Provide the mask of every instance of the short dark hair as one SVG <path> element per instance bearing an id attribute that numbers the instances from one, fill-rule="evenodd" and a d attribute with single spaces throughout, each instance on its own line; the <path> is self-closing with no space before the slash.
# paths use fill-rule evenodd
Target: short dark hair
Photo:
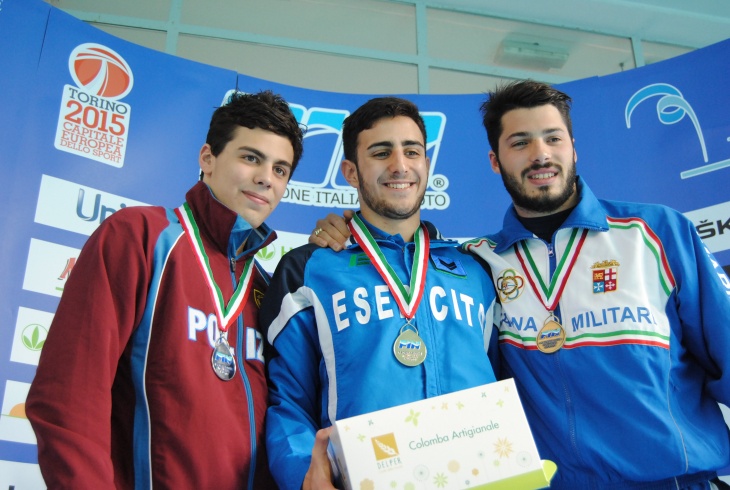
<path id="1" fill-rule="evenodd" d="M 424 138 L 424 147 L 427 141 L 425 124 L 416 105 L 405 99 L 394 97 L 381 97 L 371 99 L 362 105 L 344 120 L 342 135 L 345 159 L 357 164 L 357 146 L 359 134 L 363 131 L 370 129 L 380 120 L 387 117 L 405 116 L 413 120 L 419 128 Z"/>
<path id="2" fill-rule="evenodd" d="M 294 153 L 291 172 L 293 173 L 303 153 L 303 142 L 304 132 L 286 101 L 279 95 L 267 90 L 252 94 L 234 92 L 227 103 L 217 108 L 213 113 L 205 142 L 210 145 L 212 154 L 217 157 L 229 142 L 233 139 L 235 130 L 239 127 L 245 127 L 251 129 L 260 128 L 284 137 L 290 141 Z"/>
<path id="3" fill-rule="evenodd" d="M 554 88 L 548 84 L 527 79 L 529 80 L 515 81 L 499 86 L 493 91 L 487 93 L 487 100 L 482 104 L 480 109 L 483 117 L 483 122 L 491 148 L 498 156 L 498 144 L 503 130 L 502 121 L 504 114 L 512 110 L 522 108 L 532 108 L 550 104 L 557 108 L 567 128 L 570 138 L 573 138 L 572 123 L 570 114 L 572 99 L 566 94 Z"/>

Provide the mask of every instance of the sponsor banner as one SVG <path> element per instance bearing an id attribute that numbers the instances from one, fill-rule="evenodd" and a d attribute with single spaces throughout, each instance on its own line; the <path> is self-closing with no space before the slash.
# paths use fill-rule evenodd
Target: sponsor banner
<path id="1" fill-rule="evenodd" d="M 37 239 L 31 239 L 23 284 L 23 290 L 60 297 L 66 282 L 81 250 Z"/>
<path id="2" fill-rule="evenodd" d="M 27 364 L 37 366 L 42 348 L 49 331 L 53 317 L 52 313 L 21 307 L 19 306 L 11 350 L 10 360 L 14 362 Z"/>
<path id="3" fill-rule="evenodd" d="M 5 384 L 2 401 L 2 407 L 0 413 L 0 440 L 28 444 L 35 444 L 36 440 L 33 430 L 25 414 L 25 402 L 31 384 L 9 380 Z"/>
<path id="4" fill-rule="evenodd" d="M 699 235 L 712 253 L 716 253 L 730 250 L 730 200 L 722 203 L 696 210 L 684 213 L 695 225 Z"/>
<path id="5" fill-rule="evenodd" d="M 272 243 L 262 249 L 256 254 L 256 258 L 264 269 L 273 275 L 276 265 L 284 254 L 294 248 L 308 243 L 309 234 L 294 233 L 283 231 L 277 231 L 277 239 Z"/>
<path id="6" fill-rule="evenodd" d="M 35 222 L 60 229 L 74 232 L 88 236 L 96 229 L 101 222 L 114 212 L 125 207 L 145 205 L 144 203 L 130 199 L 97 189 L 47 175 L 42 175 L 35 216 Z"/>

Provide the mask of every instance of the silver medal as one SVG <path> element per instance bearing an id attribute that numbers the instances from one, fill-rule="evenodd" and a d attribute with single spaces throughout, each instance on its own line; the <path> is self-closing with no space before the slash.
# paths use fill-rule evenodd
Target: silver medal
<path id="1" fill-rule="evenodd" d="M 236 375 L 236 364 L 227 339 L 222 335 L 216 340 L 211 360 L 212 366 L 215 373 L 219 378 L 225 381 L 231 380 Z"/>

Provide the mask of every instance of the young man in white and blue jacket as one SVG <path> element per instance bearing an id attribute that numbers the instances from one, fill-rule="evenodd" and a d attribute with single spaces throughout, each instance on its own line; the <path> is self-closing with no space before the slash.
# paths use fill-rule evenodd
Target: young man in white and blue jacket
<path id="1" fill-rule="evenodd" d="M 558 471 L 550 486 L 559 489 L 708 489 L 726 486 L 715 473 L 730 464 L 730 436 L 717 402 L 730 405 L 730 280 L 698 236 L 693 224 L 680 213 L 665 206 L 600 200 L 576 174 L 576 156 L 570 116 L 570 97 L 548 85 L 528 80 L 507 84 L 490 93 L 482 107 L 483 121 L 492 150 L 489 155 L 493 171 L 500 174 L 513 202 L 498 233 L 465 243 L 465 248 L 488 261 L 502 307 L 499 330 L 502 376 L 515 378 L 541 457 L 557 462 Z"/>

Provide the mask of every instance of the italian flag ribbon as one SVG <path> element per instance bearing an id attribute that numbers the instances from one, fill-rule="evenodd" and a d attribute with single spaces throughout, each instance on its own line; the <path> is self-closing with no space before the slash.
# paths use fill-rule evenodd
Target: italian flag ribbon
<path id="1" fill-rule="evenodd" d="M 235 291 L 227 304 L 226 304 L 220 289 L 215 281 L 208 257 L 205 251 L 199 229 L 195 220 L 191 209 L 187 202 L 174 211 L 178 217 L 190 244 L 195 253 L 201 271 L 206 280 L 211 297 L 216 309 L 216 313 L 218 321 L 218 327 L 221 332 L 227 332 L 229 327 L 242 311 L 252 283 L 251 279 L 253 274 L 253 257 L 246 260 L 243 271 Z"/>
<path id="2" fill-rule="evenodd" d="M 553 312 L 557 306 L 571 272 L 588 234 L 588 229 L 583 229 L 581 236 L 577 238 L 579 229 L 574 229 L 569 239 L 566 251 L 560 259 L 549 285 L 544 281 L 528 248 L 524 241 L 514 245 L 515 252 L 533 290 L 548 311 Z"/>
<path id="3" fill-rule="evenodd" d="M 359 216 L 356 214 L 348 224 L 350 230 L 357 243 L 361 246 L 374 266 L 388 286 L 403 316 L 408 319 L 413 318 L 423 295 L 429 258 L 430 240 L 423 225 L 419 225 L 414 236 L 415 247 L 410 277 L 410 284 L 408 288 L 403 284 L 387 261 L 379 246 Z"/>

